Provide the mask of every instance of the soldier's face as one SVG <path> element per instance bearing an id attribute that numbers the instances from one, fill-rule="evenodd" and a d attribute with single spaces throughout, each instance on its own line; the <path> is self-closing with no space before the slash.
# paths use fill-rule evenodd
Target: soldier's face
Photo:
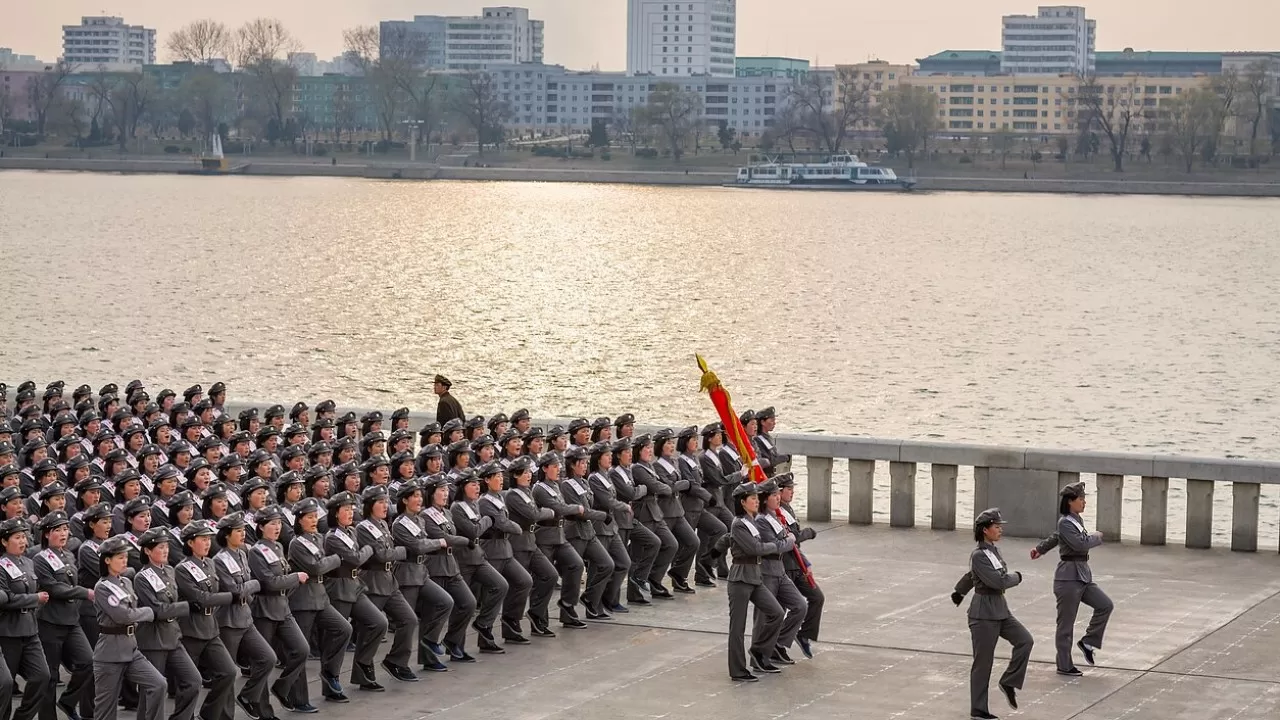
<path id="1" fill-rule="evenodd" d="M 742 503 L 744 508 L 747 512 L 754 514 L 759 510 L 759 496 L 754 494 L 745 496 Z"/>
<path id="2" fill-rule="evenodd" d="M 983 530 L 984 538 L 989 542 L 993 543 L 998 541 L 1002 538 L 1003 530 L 1003 524 L 996 523 L 988 526 Z"/>
<path id="3" fill-rule="evenodd" d="M 779 492 L 780 503 L 790 503 L 794 496 L 794 488 L 790 487 L 785 488 L 781 488 Z"/>
<path id="4" fill-rule="evenodd" d="M 467 482 L 464 486 L 464 495 L 467 500 L 472 501 L 476 500 L 479 496 L 479 484 L 476 482 Z"/>
<path id="5" fill-rule="evenodd" d="M 775 427 L 777 422 L 776 417 L 769 417 L 762 421 L 761 422 L 761 427 L 760 429 L 764 432 L 772 432 Z"/>
<path id="6" fill-rule="evenodd" d="M 149 561 L 153 564 L 158 566 L 162 566 L 168 563 L 169 547 L 168 542 L 160 542 L 144 551 Z"/>
<path id="7" fill-rule="evenodd" d="M 499 472 L 499 474 L 492 475 L 486 478 L 486 484 L 488 492 L 495 493 L 500 492 L 502 488 L 502 476 Z"/>
<path id="8" fill-rule="evenodd" d="M 48 532 L 47 537 L 48 545 L 53 548 L 58 549 L 65 547 L 69 534 L 69 525 L 62 525 Z"/>
<path id="9" fill-rule="evenodd" d="M 311 533 L 315 532 L 318 521 L 318 514 L 314 513 L 306 513 L 298 518 L 298 522 L 304 533 Z"/>
<path id="10" fill-rule="evenodd" d="M 227 547 L 232 549 L 240 547 L 244 543 L 245 533 L 244 528 L 234 528 L 227 534 L 226 543 Z"/>
<path id="11" fill-rule="evenodd" d="M 261 536 L 267 540 L 276 541 L 280 535 L 282 526 L 280 519 L 274 519 L 261 526 L 259 531 Z"/>
<path id="12" fill-rule="evenodd" d="M 388 511 L 388 502 L 384 499 L 378 499 L 373 505 L 371 509 L 371 514 L 374 519 L 385 519 Z"/>
<path id="13" fill-rule="evenodd" d="M 82 506 L 87 508 L 97 504 L 101 498 L 100 490 L 94 489 L 84 492 L 81 496 Z"/>
<path id="14" fill-rule="evenodd" d="M 1083 512 L 1087 504 L 1084 496 L 1079 497 L 1069 501 L 1069 508 L 1071 512 L 1078 515 Z"/>
<path id="15" fill-rule="evenodd" d="M 432 498 L 433 505 L 437 507 L 442 507 L 447 503 L 448 495 L 448 488 L 444 486 L 439 486 L 433 491 Z"/>
<path id="16" fill-rule="evenodd" d="M 770 511 L 777 510 L 780 503 L 780 498 L 779 494 L 775 492 L 770 494 L 766 497 L 765 504 Z"/>
<path id="17" fill-rule="evenodd" d="M 178 510 L 178 524 L 184 526 L 190 522 L 194 514 L 194 506 L 190 505 L 185 505 Z"/>
<path id="18" fill-rule="evenodd" d="M 21 555 L 25 552 L 28 543 L 26 532 L 16 532 L 7 538 L 4 542 L 5 549 L 7 553 L 15 555 Z"/>
<path id="19" fill-rule="evenodd" d="M 128 557 L 127 553 L 122 552 L 111 556 L 107 559 L 106 564 L 108 570 L 111 575 L 116 576 L 120 575 L 124 570 L 128 562 Z"/>
<path id="20" fill-rule="evenodd" d="M 211 537 L 207 535 L 201 535 L 191 539 L 188 544 L 192 551 L 192 555 L 202 559 L 208 555 L 211 545 Z"/>

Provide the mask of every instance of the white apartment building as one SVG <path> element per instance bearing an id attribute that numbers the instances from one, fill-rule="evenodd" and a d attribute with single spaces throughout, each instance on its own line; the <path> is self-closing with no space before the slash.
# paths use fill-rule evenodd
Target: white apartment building
<path id="1" fill-rule="evenodd" d="M 1005 74 L 1036 75 L 1086 74 L 1094 71 L 1096 67 L 1095 42 L 1096 22 L 1086 18 L 1085 8 L 1077 6 L 1040 6 L 1035 16 L 1013 15 L 1003 17 L 1001 71 Z"/>
<path id="2" fill-rule="evenodd" d="M 628 74 L 683 77 L 698 76 L 731 77 L 735 75 L 736 37 L 736 0 L 702 0 L 673 2 L 669 0 L 628 0 Z"/>
<path id="3" fill-rule="evenodd" d="M 774 117 L 786 99 L 790 79 L 768 77 L 699 77 L 667 78 L 630 75 L 618 72 L 572 72 L 558 65 L 525 65 L 492 66 L 486 71 L 492 76 L 498 99 L 507 104 L 512 113 L 506 125 L 520 133 L 588 132 L 595 122 L 611 124 L 647 102 L 649 95 L 662 82 L 674 83 L 684 90 L 698 93 L 703 101 L 703 120 L 709 123 L 725 122 L 743 137 L 757 137 L 773 125 Z"/>
<path id="4" fill-rule="evenodd" d="M 381 26 L 383 39 L 396 37 L 396 31 L 410 32 L 426 45 L 426 66 L 431 69 L 471 71 L 498 64 L 542 63 L 544 48 L 544 22 L 530 18 L 527 8 L 504 6 L 483 7 L 479 16 L 443 16 L 429 15 L 415 16 L 412 21 L 382 21 Z"/>
<path id="5" fill-rule="evenodd" d="M 145 27 L 126 25 L 122 18 L 110 16 L 84 16 L 79 25 L 63 25 L 63 57 L 66 62 L 80 66 L 139 66 L 156 63 L 156 31 Z"/>

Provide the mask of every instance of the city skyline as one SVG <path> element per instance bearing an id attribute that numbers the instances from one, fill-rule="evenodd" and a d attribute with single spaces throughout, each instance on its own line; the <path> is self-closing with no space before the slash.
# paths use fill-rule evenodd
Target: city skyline
<path id="1" fill-rule="evenodd" d="M 785 6 L 774 0 L 737 0 L 737 55 L 771 55 L 803 58 L 824 65 L 859 62 L 874 58 L 905 64 L 943 49 L 1000 49 L 1002 15 L 1034 12 L 1040 2 L 1019 0 L 974 0 L 957 13 L 955 4 L 941 0 L 919 0 L 908 17 L 893 3 L 853 7 L 845 0 L 805 0 Z M 116 0 L 108 6 L 88 0 L 59 0 L 40 6 L 24 4 L 7 10 L 0 28 L 0 45 L 50 62 L 61 54 L 61 26 L 79 22 L 81 15 L 118 15 L 128 23 L 157 29 L 160 63 L 171 60 L 163 45 L 169 34 L 189 21 L 211 16 L 233 28 L 250 19 L 264 15 L 280 19 L 306 49 L 324 60 L 342 52 L 342 29 L 393 19 L 410 19 L 416 14 L 476 14 L 487 3 L 480 0 L 376 0 L 338 5 L 315 13 L 315 5 L 301 0 L 275 0 L 267 11 L 261 3 L 233 0 L 206 7 L 149 0 Z M 1251 0 L 1222 0 L 1214 5 L 1216 22 L 1206 24 L 1202 13 L 1192 17 L 1185 1 L 1170 3 L 1155 0 L 1094 0 L 1084 4 L 1091 18 L 1098 20 L 1098 49 L 1263 51 L 1280 48 L 1274 29 L 1280 25 L 1280 4 L 1267 5 Z M 577 69 L 625 70 L 626 66 L 627 0 L 527 0 L 508 4 L 529 8 L 531 14 L 546 22 L 546 62 Z"/>

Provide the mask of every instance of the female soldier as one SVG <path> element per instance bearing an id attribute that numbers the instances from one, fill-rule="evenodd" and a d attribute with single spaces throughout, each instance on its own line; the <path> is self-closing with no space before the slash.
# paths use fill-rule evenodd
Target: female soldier
<path id="1" fill-rule="evenodd" d="M 810 582 L 812 578 L 808 570 L 808 561 L 801 550 L 799 559 L 796 552 L 782 554 L 782 558 L 787 574 L 808 603 L 808 610 L 796 638 L 803 654 L 812 660 L 811 642 L 818 640 L 825 595 L 821 588 Z M 783 521 L 787 523 L 799 548 L 803 542 L 814 539 L 817 534 L 815 529 L 801 527 L 790 504 L 794 495 L 794 474 L 789 472 L 775 477 L 779 490 L 779 508 Z"/>
<path id="2" fill-rule="evenodd" d="M 91 506 L 83 511 L 84 539 L 77 551 L 77 578 L 79 586 L 92 591 L 101 578 L 99 555 L 100 544 L 111 537 L 112 516 L 110 503 L 102 502 Z M 96 603 L 97 597 L 92 595 L 93 602 L 82 603 L 80 607 L 80 624 L 90 648 L 95 648 L 96 662 L 96 647 L 99 637 Z M 82 694 L 79 707 L 81 718 L 91 718 L 95 716 L 94 704 L 96 698 L 93 674 Z M 128 542 L 121 538 L 121 542 L 127 551 Z"/>
<path id="3" fill-rule="evenodd" d="M 451 479 L 455 479 L 460 471 L 470 466 L 471 458 L 471 452 L 469 443 L 463 439 L 449 445 L 446 452 L 446 458 L 447 474 L 451 476 Z"/>
<path id="4" fill-rule="evenodd" d="M 1085 635 L 1076 645 L 1089 665 L 1094 665 L 1096 651 L 1101 648 L 1108 621 L 1114 606 L 1109 597 L 1094 583 L 1089 562 L 1089 550 L 1102 544 L 1102 533 L 1087 533 L 1081 515 L 1086 506 L 1085 488 L 1083 482 L 1065 486 L 1060 493 L 1060 518 L 1056 532 L 1031 551 L 1031 559 L 1037 559 L 1058 546 L 1060 550 L 1060 563 L 1055 571 L 1054 592 L 1057 599 L 1057 627 L 1055 636 L 1057 671 L 1061 675 L 1078 676 L 1084 675 L 1074 664 L 1071 649 L 1075 622 L 1081 602 L 1094 610 Z"/>
<path id="5" fill-rule="evenodd" d="M 176 566 L 183 557 L 183 544 L 181 536 L 181 531 L 196 518 L 196 501 L 194 495 L 189 491 L 184 490 L 178 493 L 165 504 L 168 510 L 168 524 L 169 536 L 168 541 L 170 546 L 169 563 Z"/>
<path id="6" fill-rule="evenodd" d="M 591 434 L 590 439 L 592 444 L 611 441 L 613 439 L 612 428 L 612 422 L 610 418 L 606 416 L 602 416 L 595 419 L 591 424 Z"/>
<path id="7" fill-rule="evenodd" d="M 521 456 L 523 446 L 523 442 L 519 433 L 513 430 L 509 430 L 498 437 L 498 444 L 500 448 L 500 456 L 498 460 L 501 464 L 504 470 L 508 470 L 512 462 Z"/>
<path id="8" fill-rule="evenodd" d="M 209 556 L 216 529 L 211 521 L 205 519 L 192 522 L 181 532 L 186 559 L 178 563 L 175 571 L 179 597 L 191 603 L 191 613 L 178 619 L 179 626 L 182 631 L 184 647 L 210 686 L 200 709 L 200 717 L 210 720 L 234 714 L 234 684 L 237 668 L 220 638 L 216 610 L 233 602 L 232 593 L 220 589 L 216 571 Z"/>
<path id="9" fill-rule="evenodd" d="M 411 481 L 401 486 L 397 493 L 397 519 L 391 526 L 391 534 L 396 545 L 406 549 L 406 558 L 395 570 L 395 579 L 406 602 L 417 614 L 419 633 L 419 663 L 423 669 L 442 673 L 448 669 L 439 659 L 433 648 L 439 646 L 439 640 L 453 609 L 453 599 L 447 592 L 430 579 L 426 565 L 432 554 L 447 547 L 446 541 L 428 538 L 425 531 L 425 521 L 420 514 L 424 503 L 423 494 L 417 482 Z"/>
<path id="10" fill-rule="evenodd" d="M 594 505 L 610 515 L 607 519 L 593 523 L 597 538 L 609 555 L 614 565 L 614 570 L 605 586 L 601 599 L 601 607 L 606 611 L 616 613 L 626 613 L 630 610 L 620 603 L 622 587 L 631 569 L 632 561 L 627 551 L 622 528 L 631 526 L 631 505 L 619 500 L 613 484 L 608 475 L 612 465 L 612 454 L 609 441 L 601 441 L 589 447 L 588 470 L 590 474 L 587 482 L 591 491 Z"/>
<path id="11" fill-rule="evenodd" d="M 532 585 L 532 577 L 515 559 L 511 539 L 522 534 L 520 526 L 511 520 L 501 493 L 503 484 L 503 467 L 496 461 L 481 466 L 476 473 L 485 487 L 485 492 L 476 503 L 481 517 L 489 519 L 489 528 L 481 534 L 480 545 L 488 564 L 506 581 L 508 589 L 504 598 L 501 614 L 502 634 L 507 643 L 528 644 L 529 640 L 523 635 L 522 618 Z"/>
<path id="12" fill-rule="evenodd" d="M 581 598 L 588 620 L 607 620 L 612 618 L 603 606 L 603 597 L 606 586 L 613 577 L 615 565 L 608 551 L 597 537 L 596 524 L 612 523 L 612 513 L 594 508 L 593 495 L 588 478 L 588 448 L 580 445 L 567 450 L 565 458 L 567 476 L 557 485 L 565 503 L 582 507 L 584 512 L 565 524 L 565 536 L 586 566 L 586 585 Z"/>
<path id="13" fill-rule="evenodd" d="M 644 594 L 648 592 L 648 578 L 660 548 L 660 541 L 657 535 L 635 519 L 639 501 L 647 495 L 649 489 L 634 483 L 631 472 L 633 451 L 631 438 L 622 437 L 611 444 L 612 466 L 608 474 L 618 500 L 628 505 L 629 511 L 622 517 L 614 515 L 619 525 L 619 535 L 626 547 L 628 555 L 632 560 L 631 572 L 628 577 L 626 592 L 628 603 L 642 605 L 651 604 Z"/>
<path id="14" fill-rule="evenodd" d="M 431 444 L 422 448 L 419 452 L 416 459 L 415 465 L 418 475 L 424 477 L 428 477 L 441 473 L 442 465 L 443 451 L 439 444 Z"/>
<path id="15" fill-rule="evenodd" d="M 290 611 L 288 595 L 302 584 L 308 583 L 310 577 L 304 572 L 290 572 L 283 547 L 279 542 L 284 519 L 279 507 L 270 507 L 255 516 L 258 539 L 248 555 L 248 564 L 253 578 L 259 582 L 261 591 L 254 596 L 252 612 L 256 629 L 267 646 L 278 649 L 282 670 L 278 679 L 270 688 L 270 692 L 286 710 L 302 713 L 312 713 L 317 711 L 311 704 L 295 705 L 286 697 L 296 681 L 303 677 L 308 650 L 308 644 Z M 274 717 L 269 699 L 266 695 L 257 698 L 262 717 Z"/>
<path id="16" fill-rule="evenodd" d="M 17 720 L 32 720 L 54 687 L 40 639 L 35 610 L 49 602 L 50 594 L 40 589 L 31 559 L 25 555 L 28 545 L 28 526 L 23 519 L 11 519 L 0 523 L 0 541 L 5 553 L 0 558 L 0 649 L 3 653 L 4 663 L 0 665 L 0 706 L 7 717 L 12 695 L 14 677 L 20 675 L 26 680 L 22 702 L 12 716 Z"/>
<path id="17" fill-rule="evenodd" d="M 633 461 L 628 469 L 635 484 L 646 488 L 647 492 L 636 507 L 635 517 L 660 540 L 660 549 L 647 578 L 641 578 L 652 597 L 669 599 L 674 596 L 662 584 L 663 577 L 668 571 L 678 549 L 678 542 L 664 518 L 665 513 L 663 503 L 673 496 L 674 488 L 659 478 L 652 464 L 654 457 L 654 441 L 646 434 L 632 439 Z"/>
<path id="18" fill-rule="evenodd" d="M 45 516 L 40 523 L 41 543 L 44 549 L 35 555 L 33 564 L 39 590 L 48 593 L 50 600 L 36 611 L 39 634 L 45 657 L 52 670 L 62 665 L 70 672 L 70 678 L 62 695 L 56 698 L 56 704 L 70 719 L 78 716 L 77 709 L 93 671 L 92 650 L 79 623 L 80 608 L 84 600 L 92 600 L 91 591 L 78 585 L 75 556 L 66 548 L 70 537 L 68 517 L 65 512 L 55 511 Z M 42 720 L 50 720 L 56 716 L 55 707 L 56 683 L 51 683 L 40 711 Z"/>
<path id="19" fill-rule="evenodd" d="M 97 557 L 94 569 L 101 578 L 93 588 L 93 604 L 96 611 L 94 656 L 94 676 L 95 696 L 92 706 L 92 717 L 96 720 L 115 720 L 122 687 L 125 681 L 136 684 L 141 697 L 138 706 L 138 720 L 160 720 L 164 715 L 166 679 L 139 651 L 135 639 L 137 624 L 155 621 L 153 609 L 138 606 L 131 582 L 123 576 L 128 564 L 128 543 L 124 538 L 114 537 L 105 540 L 89 553 Z M 82 556 L 93 544 L 87 541 L 81 548 Z"/>
<path id="20" fill-rule="evenodd" d="M 168 532 L 157 527 L 143 534 L 138 541 L 147 562 L 134 578 L 139 608 L 150 608 L 155 614 L 154 621 L 140 624 L 136 632 L 136 639 L 139 650 L 158 671 L 173 681 L 175 692 L 173 718 L 189 719 L 193 717 L 203 678 L 184 646 L 179 620 L 190 614 L 190 603 L 180 598 L 169 556 Z M 147 714 L 148 699 L 139 698 L 139 715 Z"/>
<path id="21" fill-rule="evenodd" d="M 270 673 L 277 661 L 276 655 L 254 626 L 251 605 L 261 588 L 261 582 L 252 577 L 245 549 L 245 522 L 243 513 L 237 512 L 223 518 L 217 525 L 216 543 L 222 548 L 216 555 L 213 563 L 220 588 L 232 594 L 233 602 L 217 611 L 220 638 L 232 660 L 239 665 L 248 667 L 248 679 L 240 693 L 235 695 L 235 702 L 252 718 L 261 718 L 263 704 L 267 702 L 267 685 Z"/>
<path id="22" fill-rule="evenodd" d="M 383 614 L 389 630 L 393 633 L 392 647 L 383 660 L 382 665 L 392 677 L 403 682 L 416 682 L 418 678 L 407 665 L 418 631 L 418 622 L 413 610 L 405 600 L 398 587 L 394 571 L 396 563 L 407 558 L 407 549 L 395 546 L 388 520 L 388 495 L 385 486 L 375 485 L 366 489 L 362 495 L 363 517 L 355 529 L 356 541 L 360 547 L 372 549 L 372 556 L 361 571 L 361 580 L 366 590 L 366 596 L 375 608 Z"/>
<path id="23" fill-rule="evenodd" d="M 477 467 L 494 459 L 496 452 L 495 442 L 491 436 L 487 435 L 482 435 L 470 443 L 474 458 L 473 467 Z"/>
<path id="24" fill-rule="evenodd" d="M 361 569 L 374 554 L 374 547 L 357 545 L 354 525 L 357 496 L 348 492 L 340 492 L 332 497 L 327 504 L 329 529 L 324 538 L 324 551 L 340 559 L 340 566 L 325 580 L 331 606 L 342 616 L 350 621 L 355 651 L 350 682 L 357 684 L 362 690 L 381 692 L 385 688 L 376 681 L 373 657 L 388 628 L 388 620 L 367 596 L 366 588 L 360 578 Z"/>
<path id="25" fill-rule="evenodd" d="M 565 628 L 582 629 L 587 625 L 578 618 L 576 608 L 581 592 L 581 584 L 584 567 L 582 559 L 567 540 L 564 529 L 565 518 L 576 519 L 587 512 L 583 506 L 566 504 L 561 496 L 558 483 L 560 468 L 559 458 L 552 451 L 538 457 L 538 479 L 531 490 L 537 508 L 553 510 L 553 517 L 540 523 L 535 535 L 539 549 L 555 566 L 560 578 L 559 620 Z"/>
<path id="26" fill-rule="evenodd" d="M 971 695 L 971 717 L 977 720 L 990 720 L 996 717 L 989 712 L 988 703 L 989 682 L 997 641 L 1003 637 L 1013 645 L 1011 661 L 1000 681 L 1000 687 L 1012 708 L 1017 709 L 1016 690 L 1022 688 L 1033 643 L 1031 635 L 1010 611 L 1004 596 L 1005 591 L 1022 583 L 1021 572 L 1009 573 L 996 545 L 1002 537 L 1003 517 L 997 508 L 981 511 L 975 521 L 975 539 L 977 546 L 971 553 L 969 563 L 975 594 L 967 611 L 974 655 L 970 673 Z"/>
<path id="27" fill-rule="evenodd" d="M 289 604 L 303 637 L 310 638 L 313 628 L 317 634 L 317 647 L 321 656 L 321 671 L 322 693 L 328 701 L 342 703 L 349 702 L 339 680 L 343 655 L 351 636 L 351 626 L 332 606 L 324 587 L 324 576 L 336 570 L 342 561 L 338 556 L 325 554 L 324 540 L 317 531 L 321 502 L 314 498 L 305 498 L 292 507 L 296 518 L 295 536 L 288 547 L 288 558 L 291 565 L 300 569 L 316 581 L 306 583 L 290 594 Z M 298 708 L 310 705 L 305 674 L 300 674 L 286 694 L 287 707 Z"/>
<path id="28" fill-rule="evenodd" d="M 549 508 L 538 508 L 531 491 L 533 461 L 528 457 L 521 457 L 513 462 L 508 470 L 512 485 L 504 497 L 511 516 L 521 528 L 522 533 L 512 539 L 513 552 L 517 561 L 532 577 L 528 614 L 531 622 L 532 634 L 541 637 L 556 637 L 549 627 L 549 605 L 558 575 L 554 566 L 538 547 L 536 540 L 536 531 L 542 522 L 555 522 L 555 512 Z"/>
<path id="29" fill-rule="evenodd" d="M 744 482 L 733 491 L 735 518 L 724 540 L 733 551 L 727 590 L 730 611 L 728 653 L 729 673 L 732 681 L 753 682 L 759 680 L 747 667 L 747 655 L 744 651 L 744 640 L 748 603 L 755 605 L 757 611 L 753 628 L 750 655 L 752 666 L 763 672 L 779 672 L 769 659 L 775 647 L 784 617 L 784 610 L 765 585 L 762 573 L 762 557 L 791 551 L 793 544 L 790 538 L 769 542 L 763 540 L 756 522 L 759 506 L 759 488 L 754 482 Z"/>
<path id="30" fill-rule="evenodd" d="M 478 504 L 480 482 L 474 471 L 468 468 L 462 471 L 457 479 L 455 498 L 450 509 L 452 521 L 459 535 L 468 539 L 468 545 L 457 550 L 456 557 L 464 581 L 477 599 L 479 611 L 472 627 L 478 632 L 478 647 L 481 653 L 500 654 L 505 652 L 497 643 L 492 631 L 509 590 L 508 582 L 487 562 L 485 551 L 481 547 L 481 539 L 492 526 L 492 519 L 482 516 Z"/>
<path id="31" fill-rule="evenodd" d="M 654 450 L 656 459 L 651 466 L 661 482 L 670 488 L 670 493 L 657 497 L 663 519 L 677 543 L 677 549 L 667 573 L 672 582 L 674 591 L 686 594 L 694 594 L 694 590 L 688 583 L 688 574 L 698 553 L 698 536 L 685 516 L 683 497 L 690 489 L 690 482 L 683 477 L 677 465 L 675 434 L 671 429 L 663 429 L 654 435 Z"/>
<path id="32" fill-rule="evenodd" d="M 466 624 L 476 607 L 476 599 L 463 579 L 454 555 L 455 551 L 470 544 L 468 539 L 457 534 L 448 510 L 449 480 L 444 475 L 428 481 L 425 487 L 430 499 L 430 507 L 418 516 L 424 521 L 422 528 L 429 538 L 443 541 L 442 550 L 429 554 L 426 561 L 428 573 L 433 581 L 447 592 L 453 599 L 454 604 L 444 638 L 444 650 L 454 662 L 470 663 L 476 660 L 465 651 Z M 441 654 L 439 649 L 431 648 L 434 653 Z"/>
<path id="33" fill-rule="evenodd" d="M 807 614 L 808 603 L 787 574 L 781 554 L 764 556 L 761 570 L 765 585 L 787 614 L 781 626 L 776 646 L 770 653 L 769 658 L 774 662 L 789 665 L 794 664 L 787 651 L 793 642 L 800 627 Z M 789 541 L 794 545 L 796 539 L 789 527 L 778 518 L 780 498 L 776 481 L 770 480 L 759 485 L 759 494 L 763 506 L 755 519 L 762 542 L 776 542 Z M 757 618 L 761 615 L 758 609 Z"/>
<path id="34" fill-rule="evenodd" d="M 714 572 L 710 565 L 708 552 L 727 531 L 727 527 L 710 509 L 718 498 L 704 487 L 704 478 L 698 454 L 698 428 L 690 425 L 679 432 L 677 439 L 677 449 L 679 453 L 678 467 L 681 478 L 689 483 L 688 490 L 680 496 L 687 523 L 697 533 L 698 549 L 694 557 L 678 558 L 671 572 L 687 581 L 690 565 L 695 565 L 695 584 L 706 587 L 714 587 Z"/>

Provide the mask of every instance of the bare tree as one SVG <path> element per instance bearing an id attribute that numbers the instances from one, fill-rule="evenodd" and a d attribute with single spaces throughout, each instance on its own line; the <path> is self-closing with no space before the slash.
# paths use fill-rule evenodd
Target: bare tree
<path id="1" fill-rule="evenodd" d="M 1131 135 L 1143 117 L 1142 106 L 1135 103 L 1136 79 L 1127 86 L 1128 92 L 1115 92 L 1117 86 L 1103 87 L 1093 75 L 1080 76 L 1075 99 L 1079 107 L 1077 113 L 1081 126 L 1082 133 L 1090 131 L 1095 126 L 1106 136 L 1116 173 L 1123 171 Z"/>
<path id="2" fill-rule="evenodd" d="M 341 143 L 343 132 L 347 132 L 349 137 L 353 131 L 356 121 L 356 106 L 349 87 L 345 82 L 335 87 L 333 98 L 334 118 L 334 123 L 332 127 L 335 143 Z"/>
<path id="3" fill-rule="evenodd" d="M 232 34 L 223 23 L 208 18 L 192 22 L 172 33 L 165 44 L 174 60 L 183 61 L 206 65 L 212 60 L 228 55 L 233 43 Z"/>
<path id="4" fill-rule="evenodd" d="M 1006 128 L 1002 128 L 991 136 L 991 143 L 993 151 L 999 155 L 1001 160 L 1001 169 L 1005 170 L 1008 157 L 1011 153 L 1015 144 L 1015 139 L 1011 131 Z M 1065 138 L 1060 138 L 1065 141 Z M 1065 157 L 1065 151 L 1063 153 Z"/>
<path id="5" fill-rule="evenodd" d="M 118 79 L 116 74 L 108 72 L 104 66 L 100 66 L 98 70 L 94 75 L 88 87 L 88 92 L 91 102 L 88 106 L 92 124 L 97 124 L 104 139 L 110 135 L 111 125 L 120 123 L 120 115 L 115 104 Z M 124 132 L 119 133 L 123 138 Z M 97 137 L 90 140 L 96 141 Z"/>
<path id="6" fill-rule="evenodd" d="M 825 88 L 824 75 L 812 72 L 801 81 L 790 85 L 785 103 L 798 109 L 798 124 L 803 131 L 814 137 L 827 152 L 834 153 L 841 151 L 845 141 L 861 122 L 870 119 L 872 85 L 870 81 L 859 79 L 857 73 L 851 68 L 838 68 L 833 89 Z"/>
<path id="7" fill-rule="evenodd" d="M 219 122 L 232 116 L 227 112 L 228 88 L 220 76 L 209 69 L 203 68 L 187 75 L 184 79 L 178 91 L 182 106 L 189 110 L 196 121 L 196 127 L 200 136 L 207 140 L 216 130 Z"/>
<path id="8" fill-rule="evenodd" d="M 615 108 L 615 112 L 608 124 L 609 129 L 615 140 L 628 143 L 634 156 L 638 141 L 638 117 L 644 113 L 642 107 L 631 107 L 624 109 Z"/>
<path id="9" fill-rule="evenodd" d="M 697 93 L 683 90 L 675 83 L 658 83 L 650 94 L 643 115 L 644 122 L 655 129 L 663 140 L 674 159 L 678 161 L 683 154 L 689 141 L 697 131 L 700 123 L 703 108 L 701 98 Z"/>
<path id="10" fill-rule="evenodd" d="M 1260 129 L 1263 125 L 1267 115 L 1272 86 L 1274 82 L 1271 77 L 1273 70 L 1272 63 L 1263 58 L 1247 66 L 1241 81 L 1243 89 L 1244 100 L 1247 104 L 1241 111 L 1242 116 L 1250 125 L 1249 157 L 1251 163 L 1256 163 L 1256 144 Z"/>
<path id="11" fill-rule="evenodd" d="M 439 102 L 436 96 L 438 76 L 425 71 L 429 46 L 427 36 L 404 26 L 386 26 L 385 31 L 376 26 L 361 26 L 344 31 L 345 56 L 368 79 L 378 107 L 385 139 L 390 140 L 394 124 L 399 118 L 403 106 L 413 118 L 422 122 L 429 145 L 430 132 L 435 123 Z"/>
<path id="12" fill-rule="evenodd" d="M 1187 173 L 1192 172 L 1194 160 L 1198 155 L 1202 154 L 1209 142 L 1219 134 L 1221 125 L 1219 97 L 1212 89 L 1191 89 L 1174 100 L 1171 106 L 1171 115 L 1168 133 L 1173 149 L 1180 155 Z"/>
<path id="13" fill-rule="evenodd" d="M 37 118 L 37 133 L 41 135 L 45 133 L 51 109 L 58 101 L 62 93 L 62 89 L 68 78 L 76 68 L 63 60 L 59 60 L 54 66 L 31 78 L 28 82 L 28 93 Z"/>
<path id="14" fill-rule="evenodd" d="M 236 32 L 233 53 L 237 66 L 250 77 L 252 95 L 262 103 L 267 120 L 274 120 L 277 128 L 283 128 L 286 123 L 286 116 L 292 109 L 292 90 L 297 78 L 297 70 L 286 62 L 289 54 L 297 51 L 301 46 L 295 37 L 277 19 L 259 18 L 248 22 Z"/>
<path id="15" fill-rule="evenodd" d="M 479 154 L 483 155 L 485 143 L 496 146 L 500 143 L 503 131 L 502 123 L 512 114 L 509 106 L 498 98 L 493 77 L 489 73 L 478 71 L 467 74 L 459 90 L 452 98 L 452 109 L 476 132 Z"/>
<path id="16" fill-rule="evenodd" d="M 142 72 L 132 72 L 123 74 L 117 87 L 117 96 L 116 104 L 122 111 L 121 132 L 130 139 L 136 138 L 138 126 L 143 118 L 159 98 L 159 89 L 152 77 Z M 121 140 L 122 148 L 125 141 L 123 136 Z"/>
<path id="17" fill-rule="evenodd" d="M 933 92 L 917 86 L 902 85 L 885 90 L 881 95 L 878 110 L 880 124 L 890 152 L 906 152 L 909 168 L 913 168 L 916 152 L 927 145 L 939 126 L 937 97 Z"/>

